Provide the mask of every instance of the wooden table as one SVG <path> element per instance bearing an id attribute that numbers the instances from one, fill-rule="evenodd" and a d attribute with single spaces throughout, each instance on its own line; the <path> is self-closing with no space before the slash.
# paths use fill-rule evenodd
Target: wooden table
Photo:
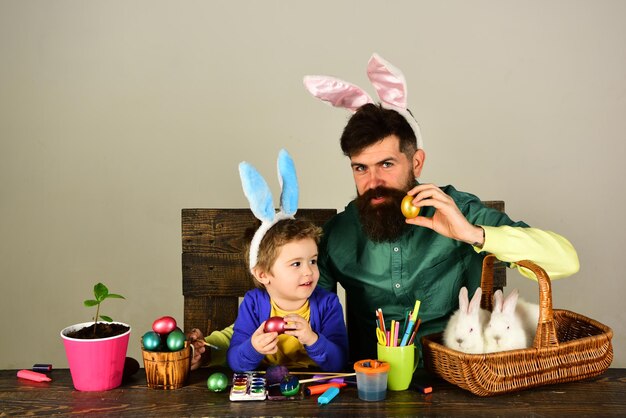
<path id="1" fill-rule="evenodd" d="M 192 372 L 189 384 L 182 389 L 167 391 L 148 389 L 143 368 L 116 389 L 103 392 L 81 392 L 74 390 L 68 369 L 51 371 L 52 382 L 40 383 L 16 378 L 16 370 L 0 370 L 0 416 L 26 416 L 69 415 L 170 417 L 191 416 L 355 416 L 490 416 L 557 416 L 561 417 L 582 416 L 626 416 L 626 369 L 609 369 L 604 375 L 585 381 L 548 386 L 495 397 L 481 398 L 440 380 L 432 379 L 433 392 L 427 396 L 412 390 L 397 392 L 388 391 L 386 400 L 378 402 L 360 401 L 355 386 L 348 386 L 328 405 L 318 406 L 316 397 L 293 401 L 270 401 L 230 402 L 228 392 L 215 393 L 208 390 L 206 384 L 208 376 L 217 370 L 205 369 Z M 417 377 L 428 379 L 428 375 L 424 374 Z"/>

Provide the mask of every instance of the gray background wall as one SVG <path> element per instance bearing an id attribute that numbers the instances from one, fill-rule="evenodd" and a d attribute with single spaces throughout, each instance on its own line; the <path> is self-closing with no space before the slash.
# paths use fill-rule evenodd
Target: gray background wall
<path id="1" fill-rule="evenodd" d="M 0 8 L 0 273 L 1 368 L 27 368 L 40 361 L 68 367 L 58 332 L 67 325 L 87 321 L 95 313 L 81 305 L 99 280 L 128 299 L 105 302 L 104 313 L 134 326 L 128 354 L 140 360 L 139 339 L 157 317 L 169 314 L 182 321 L 180 209 L 194 207 L 246 207 L 237 172 L 237 163 L 247 159 L 272 179 L 278 150 L 287 146 L 296 161 L 302 192 L 301 207 L 343 207 L 355 194 L 348 163 L 339 151 L 338 138 L 348 114 L 317 102 L 304 91 L 301 79 L 304 74 L 333 74 L 371 90 L 364 69 L 372 52 L 377 52 L 403 70 L 408 79 L 410 106 L 422 126 L 427 158 L 421 181 L 453 185 L 487 199 L 505 199 L 510 217 L 566 235 L 579 250 L 581 272 L 553 284 L 554 303 L 614 327 L 615 367 L 626 367 L 623 253 L 625 246 L 624 198 L 626 110 L 626 3 L 622 1 L 398 1 L 382 3 L 378 1 L 1 1 Z M 510 271 L 510 287 L 519 287 L 528 300 L 538 298 L 536 284 Z"/>

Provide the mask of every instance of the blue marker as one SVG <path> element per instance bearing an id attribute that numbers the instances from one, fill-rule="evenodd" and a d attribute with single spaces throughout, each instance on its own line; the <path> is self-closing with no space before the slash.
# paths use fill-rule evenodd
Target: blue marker
<path id="1" fill-rule="evenodd" d="M 405 346 L 410 338 L 412 332 L 416 322 L 417 322 L 418 313 L 421 303 L 419 300 L 416 300 L 414 308 L 411 315 L 410 314 L 409 322 L 408 327 L 407 325 L 406 331 L 402 339 L 400 344 L 401 346 Z"/>
<path id="2" fill-rule="evenodd" d="M 327 404 L 334 399 L 339 392 L 339 388 L 335 387 L 330 387 L 330 388 L 326 390 L 323 394 L 319 396 L 318 400 L 318 404 L 323 405 L 323 404 Z"/>

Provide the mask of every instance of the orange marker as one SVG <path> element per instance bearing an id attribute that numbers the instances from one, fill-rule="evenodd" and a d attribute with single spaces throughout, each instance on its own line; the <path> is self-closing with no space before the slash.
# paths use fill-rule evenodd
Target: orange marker
<path id="1" fill-rule="evenodd" d="M 432 393 L 432 388 L 431 386 L 427 386 L 416 384 L 416 389 L 421 393 L 425 394 Z"/>

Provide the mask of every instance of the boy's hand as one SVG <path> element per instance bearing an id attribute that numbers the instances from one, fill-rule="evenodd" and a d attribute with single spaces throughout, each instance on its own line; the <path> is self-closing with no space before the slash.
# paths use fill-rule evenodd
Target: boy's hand
<path id="1" fill-rule="evenodd" d="M 210 350 L 206 350 L 204 343 L 203 344 L 204 338 L 203 333 L 198 329 L 194 327 L 187 336 L 187 338 L 193 346 L 193 357 L 191 363 L 191 370 L 195 370 L 199 368 L 204 362 L 208 362 L 208 356 L 210 356 Z"/>
<path id="2" fill-rule="evenodd" d="M 259 353 L 263 355 L 274 354 L 277 352 L 278 334 L 277 332 L 273 332 L 265 333 L 264 330 L 265 324 L 265 320 L 251 336 L 251 343 L 254 349 Z"/>
<path id="3" fill-rule="evenodd" d="M 308 346 L 312 345 L 318 340 L 318 336 L 311 328 L 310 323 L 300 316 L 295 314 L 291 314 L 284 317 L 284 318 L 287 323 L 285 327 L 285 334 L 295 336 L 303 345 Z"/>

